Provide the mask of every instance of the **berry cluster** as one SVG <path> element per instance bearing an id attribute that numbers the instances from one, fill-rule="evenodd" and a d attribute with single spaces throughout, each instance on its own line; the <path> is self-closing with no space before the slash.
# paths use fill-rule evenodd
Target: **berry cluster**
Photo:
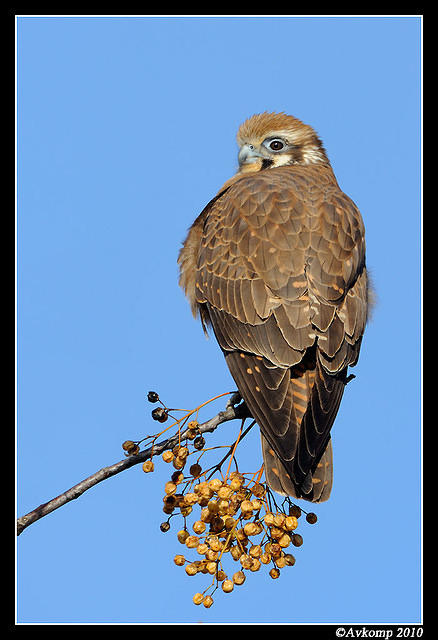
<path id="1" fill-rule="evenodd" d="M 197 419 L 185 423 L 184 439 L 161 454 L 163 461 L 173 466 L 174 470 L 164 487 L 163 510 L 168 517 L 160 526 L 161 531 L 166 532 L 171 528 L 171 519 L 179 514 L 183 519 L 183 526 L 177 533 L 178 542 L 184 546 L 184 552 L 174 556 L 174 564 L 184 567 L 187 575 L 210 574 L 212 581 L 203 592 L 197 592 L 193 597 L 194 604 L 210 608 L 213 603 L 213 593 L 220 587 L 224 593 L 229 593 L 245 582 L 247 575 L 265 567 L 273 580 L 279 578 L 280 571 L 295 564 L 295 558 L 290 549 L 302 546 L 303 538 L 296 530 L 303 511 L 287 497 L 279 507 L 268 486 L 261 481 L 262 470 L 252 474 L 230 471 L 231 458 L 235 460 L 236 444 L 229 449 L 231 457 L 226 473 L 222 474 L 221 467 L 227 456 L 218 464 L 204 470 L 200 464 L 202 456 L 206 453 L 205 440 L 200 432 Z M 126 452 L 132 451 L 137 452 L 138 443 L 127 441 L 123 445 Z M 150 473 L 155 468 L 150 458 L 143 463 L 143 470 Z M 314 524 L 317 520 L 315 513 L 306 513 L 307 523 Z M 148 401 L 158 402 L 158 394 L 149 391 Z M 189 525 L 188 517 L 194 513 L 194 522 Z M 231 571 L 227 567 L 228 558 L 231 562 Z M 163 406 L 166 417 L 169 411 Z M 195 557 L 188 557 L 191 551 Z M 233 561 L 237 565 L 233 570 Z"/>
<path id="2" fill-rule="evenodd" d="M 247 481 L 244 473 L 231 472 L 228 478 L 214 477 L 210 480 L 196 483 L 187 494 L 181 494 L 178 500 L 182 514 L 189 504 L 191 511 L 196 504 L 201 508 L 199 517 L 192 525 L 190 531 L 186 524 L 177 534 L 178 541 L 197 554 L 196 559 L 189 559 L 183 554 L 176 555 L 174 561 L 177 566 L 185 566 L 186 574 L 193 576 L 199 573 L 213 575 L 213 581 L 203 593 L 197 592 L 192 599 L 195 604 L 202 604 L 208 608 L 213 604 L 212 594 L 208 593 L 211 589 L 215 590 L 220 586 L 226 594 L 245 582 L 248 572 L 257 572 L 265 565 L 269 570 L 270 578 L 277 579 L 280 575 L 280 569 L 295 565 L 295 558 L 288 548 L 302 546 L 303 537 L 295 532 L 301 511 L 296 505 L 291 505 L 288 515 L 279 508 L 273 510 L 269 503 L 269 494 L 265 485 L 259 482 Z M 227 572 L 225 564 L 228 557 L 237 564 L 238 568 Z M 167 483 L 165 488 L 166 494 L 163 500 L 167 503 L 167 491 L 175 489 Z"/>

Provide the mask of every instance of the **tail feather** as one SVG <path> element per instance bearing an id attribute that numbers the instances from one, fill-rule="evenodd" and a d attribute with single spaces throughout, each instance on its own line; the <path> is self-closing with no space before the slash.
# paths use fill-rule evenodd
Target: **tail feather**
<path id="1" fill-rule="evenodd" d="M 262 434 L 262 448 L 267 482 L 272 489 L 278 493 L 315 502 L 327 500 L 331 492 L 333 472 L 330 432 L 344 391 L 347 368 L 336 374 L 328 374 L 320 363 L 316 351 L 309 351 L 300 363 L 288 369 L 275 368 L 263 358 L 246 353 L 232 352 L 225 354 L 227 363 L 251 413 L 258 423 Z"/>
<path id="2" fill-rule="evenodd" d="M 333 462 L 332 443 L 330 438 L 324 453 L 316 467 L 313 473 L 309 471 L 306 477 L 306 481 L 301 487 L 301 491 L 295 486 L 281 461 L 266 439 L 261 432 L 261 439 L 266 481 L 272 490 L 282 495 L 298 498 L 302 498 L 316 502 L 321 502 L 326 501 L 329 497 L 331 492 L 333 480 Z"/>

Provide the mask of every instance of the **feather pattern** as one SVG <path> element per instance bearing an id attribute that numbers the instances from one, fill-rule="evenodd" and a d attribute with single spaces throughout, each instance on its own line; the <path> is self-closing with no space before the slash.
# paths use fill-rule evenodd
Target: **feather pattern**
<path id="1" fill-rule="evenodd" d="M 255 131 L 260 138 L 279 127 L 283 133 L 291 126 L 289 138 L 297 143 L 302 135 L 302 153 L 310 143 L 321 149 L 321 160 L 313 163 L 301 160 L 294 149 L 290 164 L 237 175 L 227 183 L 203 211 L 190 230 L 179 257 L 181 272 L 180 282 L 189 297 L 193 311 L 199 311 L 203 320 L 210 323 L 235 382 L 260 428 L 267 481 L 275 491 L 313 501 L 327 500 L 332 484 L 332 448 L 330 432 L 341 402 L 349 366 L 356 364 L 367 317 L 368 291 L 363 220 L 355 204 L 340 189 L 321 144 L 311 128 L 290 116 L 262 113 L 252 125 L 248 120 L 239 131 L 240 144 L 250 140 Z"/>

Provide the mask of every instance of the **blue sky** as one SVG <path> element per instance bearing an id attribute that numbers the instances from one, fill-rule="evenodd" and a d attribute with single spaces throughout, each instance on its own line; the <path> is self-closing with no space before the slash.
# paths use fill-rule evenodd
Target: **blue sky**
<path id="1" fill-rule="evenodd" d="M 22 515 L 100 469 L 122 458 L 121 443 L 157 431 L 144 395 L 154 388 L 171 407 L 189 408 L 235 387 L 214 339 L 206 340 L 178 286 L 177 255 L 189 225 L 237 166 L 236 129 L 245 118 L 260 111 L 285 111 L 314 126 L 325 145 L 341 187 L 360 206 L 366 226 L 367 258 L 377 293 L 377 305 L 365 336 L 355 379 L 347 388 L 333 431 L 335 476 L 331 500 L 315 508 L 319 524 L 302 526 L 304 545 L 296 550 L 297 564 L 274 581 L 261 571 L 231 594 L 219 594 L 210 610 L 192 605 L 192 593 L 207 587 L 206 576 L 189 577 L 171 561 L 181 550 L 173 529 L 161 534 L 163 487 L 170 469 L 162 463 L 148 476 L 138 466 L 103 483 L 25 530 L 17 543 L 17 621 L 21 623 L 248 623 L 415 623 L 421 620 L 421 422 L 420 418 L 421 108 L 421 21 L 415 17 L 216 17 L 171 18 L 137 17 L 23 17 L 17 19 L 17 230 L 18 326 L 17 435 L 18 457 L 17 510 Z M 259 435 L 253 430 L 238 461 L 256 471 L 260 464 Z M 238 422 L 229 422 L 211 437 L 212 444 L 228 444 L 237 433 Z M 224 407 L 219 401 L 204 418 Z"/>

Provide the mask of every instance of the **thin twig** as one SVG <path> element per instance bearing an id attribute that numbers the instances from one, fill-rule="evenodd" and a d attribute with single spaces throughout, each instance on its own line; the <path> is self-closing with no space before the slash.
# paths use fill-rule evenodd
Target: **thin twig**
<path id="1" fill-rule="evenodd" d="M 21 534 L 23 530 L 33 523 L 69 502 L 79 497 L 86 491 L 97 484 L 150 458 L 174 447 L 180 439 L 184 439 L 189 430 L 188 428 L 182 432 L 178 432 L 173 436 L 153 445 L 137 454 L 129 456 L 110 466 L 101 469 L 58 496 L 43 504 L 17 520 L 17 536 Z M 238 396 L 231 396 L 224 411 L 219 412 L 216 416 L 199 425 L 198 429 L 200 433 L 212 432 L 222 423 L 244 416 L 246 408 L 243 404 L 235 407 L 233 403 L 239 402 Z"/>

